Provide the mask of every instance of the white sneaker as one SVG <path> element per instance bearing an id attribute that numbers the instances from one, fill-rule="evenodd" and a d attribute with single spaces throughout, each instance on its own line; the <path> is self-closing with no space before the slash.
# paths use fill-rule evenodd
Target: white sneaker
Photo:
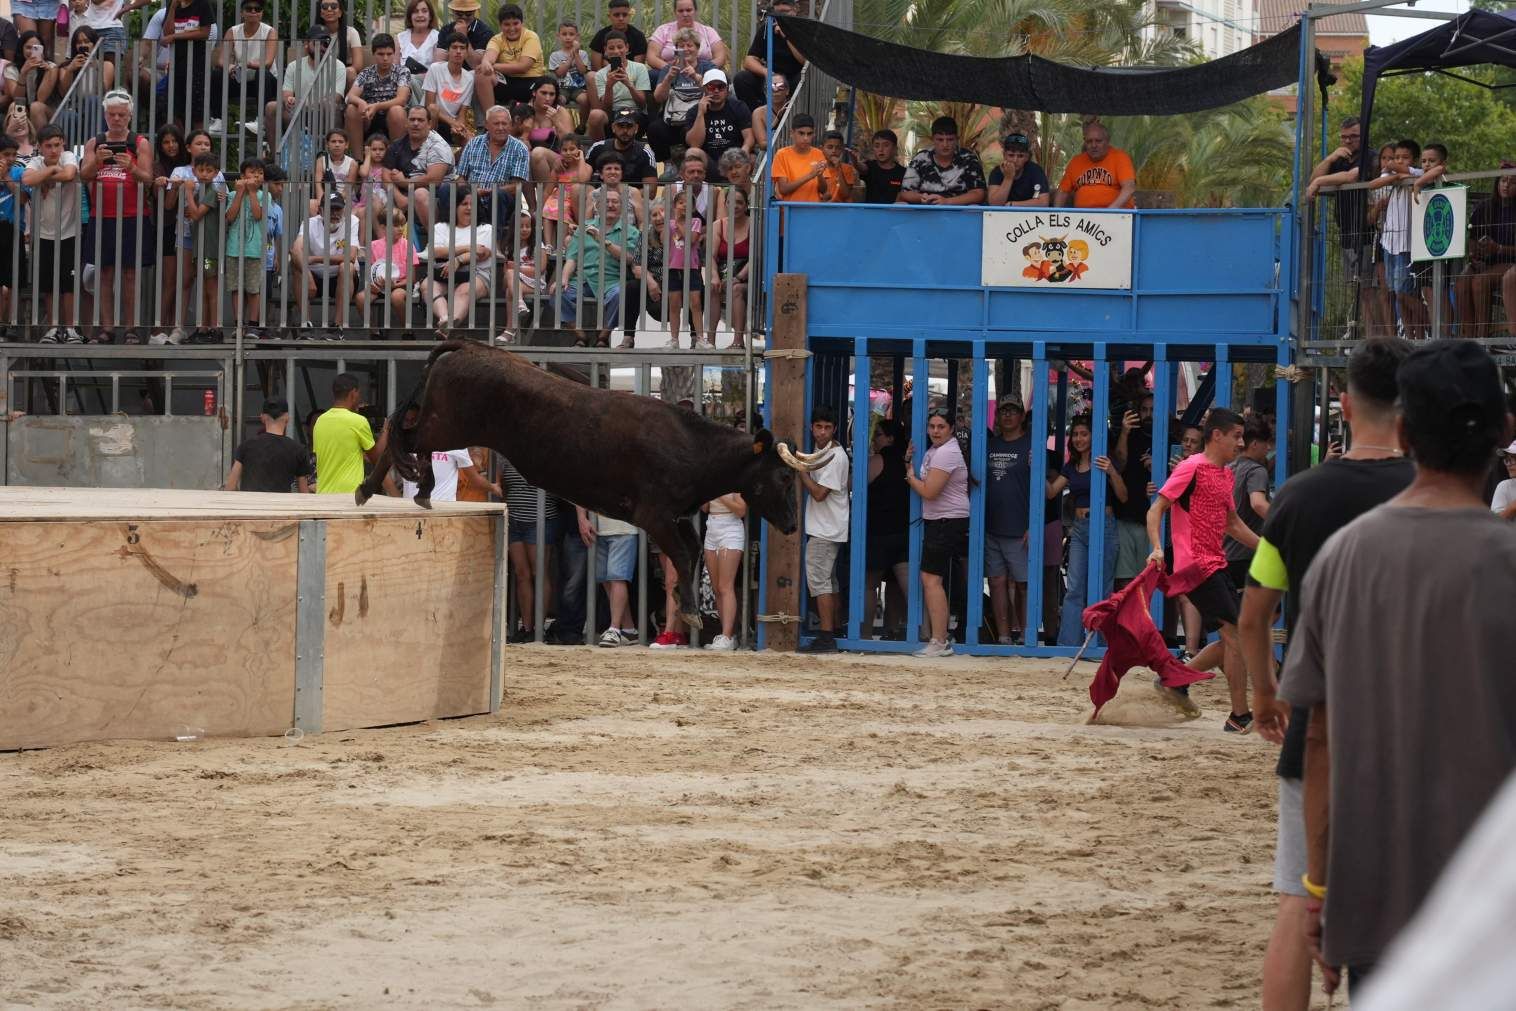
<path id="1" fill-rule="evenodd" d="M 607 629 L 600 637 L 598 641 L 598 646 L 605 648 L 614 648 L 623 645 L 621 634 L 616 628 L 612 627 Z"/>
<path id="2" fill-rule="evenodd" d="M 719 634 L 704 648 L 713 651 L 735 651 L 737 647 L 736 640 L 732 637 Z"/>
<path id="3" fill-rule="evenodd" d="M 186 335 L 182 329 L 175 327 L 167 334 L 166 339 L 167 344 L 176 346 L 184 343 Z"/>
<path id="4" fill-rule="evenodd" d="M 39 343 L 50 344 L 55 344 L 59 342 L 59 329 L 56 327 L 51 327 L 39 338 Z"/>
<path id="5" fill-rule="evenodd" d="M 662 349 L 667 350 L 676 350 L 681 348 L 677 340 L 671 337 L 662 345 Z"/>
<path id="6" fill-rule="evenodd" d="M 79 331 L 72 327 L 66 327 L 63 333 L 63 342 L 70 344 L 81 344 L 85 343 L 85 338 Z"/>
<path id="7" fill-rule="evenodd" d="M 702 338 L 695 342 L 695 347 L 704 350 L 714 350 L 716 346 L 713 341 L 706 338 Z"/>
<path id="8" fill-rule="evenodd" d="M 224 123 L 222 119 L 218 118 L 213 118 L 206 124 L 206 130 L 214 136 L 219 135 L 224 133 Z"/>
<path id="9" fill-rule="evenodd" d="M 943 641 L 931 640 L 927 645 L 913 654 L 917 657 L 928 658 L 938 658 L 952 656 L 953 652 L 951 644 Z"/>
<path id="10" fill-rule="evenodd" d="M 148 344 L 152 346 L 161 346 L 169 344 L 168 334 L 162 331 L 149 335 Z"/>
<path id="11" fill-rule="evenodd" d="M 259 128 L 256 121 L 244 121 L 243 126 L 246 131 L 252 134 L 257 134 Z"/>

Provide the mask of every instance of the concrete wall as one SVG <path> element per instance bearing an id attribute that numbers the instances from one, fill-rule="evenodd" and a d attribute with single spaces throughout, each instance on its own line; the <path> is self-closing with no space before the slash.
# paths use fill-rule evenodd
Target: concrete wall
<path id="1" fill-rule="evenodd" d="M 230 464 L 223 425 L 217 416 L 150 416 L 99 415 L 23 417 L 4 427 L 4 476 L 7 485 L 85 487 L 213 489 L 219 487 Z"/>

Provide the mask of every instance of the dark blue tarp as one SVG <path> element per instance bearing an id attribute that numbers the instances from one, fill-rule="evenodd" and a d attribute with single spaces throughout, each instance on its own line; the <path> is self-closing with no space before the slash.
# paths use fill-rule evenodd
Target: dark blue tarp
<path id="1" fill-rule="evenodd" d="M 1425 32 L 1389 46 L 1371 46 L 1365 51 L 1361 113 L 1362 153 L 1361 178 L 1365 178 L 1377 146 L 1371 139 L 1370 129 L 1373 105 L 1378 79 L 1402 73 L 1437 71 L 1480 65 L 1516 66 L 1516 12 L 1494 12 L 1475 9 Z"/>

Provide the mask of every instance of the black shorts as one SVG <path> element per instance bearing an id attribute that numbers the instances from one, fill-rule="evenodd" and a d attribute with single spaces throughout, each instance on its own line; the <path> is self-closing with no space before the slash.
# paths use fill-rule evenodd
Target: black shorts
<path id="1" fill-rule="evenodd" d="M 898 564 L 908 563 L 909 554 L 909 534 L 904 528 L 896 532 L 869 534 L 866 540 L 866 570 L 870 572 L 882 572 Z"/>
<path id="2" fill-rule="evenodd" d="M 1239 560 L 1229 560 L 1227 564 L 1227 573 L 1238 596 L 1240 613 L 1240 601 L 1242 592 L 1247 583 L 1248 571 L 1251 565 L 1251 558 Z"/>
<path id="3" fill-rule="evenodd" d="M 690 295 L 698 295 L 704 293 L 703 275 L 700 268 L 668 268 L 667 286 L 665 290 L 666 294 L 683 296 L 685 292 L 686 278 L 688 282 L 688 291 Z"/>
<path id="4" fill-rule="evenodd" d="M 942 576 L 946 575 L 953 560 L 967 556 L 969 548 L 969 517 L 923 520 L 923 539 L 920 564 L 921 572 Z"/>
<path id="5" fill-rule="evenodd" d="M 56 290 L 61 293 L 72 293 L 75 289 L 75 251 L 76 239 L 71 237 L 63 240 L 38 239 L 37 244 L 38 285 L 41 292 L 53 292 L 55 283 L 54 276 L 55 264 L 57 272 Z"/>
<path id="6" fill-rule="evenodd" d="M 25 266 L 26 242 L 20 240 L 14 224 L 9 221 L 0 221 L 0 284 L 10 288 L 17 287 L 21 279 L 26 276 Z"/>
<path id="7" fill-rule="evenodd" d="M 1225 568 L 1212 574 L 1203 582 L 1185 594 L 1189 601 L 1201 614 L 1204 629 L 1209 632 L 1217 629 L 1223 624 L 1237 625 L 1239 610 L 1239 593 Z"/>
<path id="8" fill-rule="evenodd" d="M 87 252 L 94 254 L 96 263 L 103 268 L 115 267 L 131 270 L 153 260 L 155 223 L 150 220 L 138 217 L 98 218 L 96 237 L 99 249 L 91 248 Z"/>
<path id="9" fill-rule="evenodd" d="M 503 76 L 497 78 L 494 87 L 495 103 L 509 108 L 514 103 L 530 103 L 534 86 L 540 78 L 530 77 L 515 77 Z"/>

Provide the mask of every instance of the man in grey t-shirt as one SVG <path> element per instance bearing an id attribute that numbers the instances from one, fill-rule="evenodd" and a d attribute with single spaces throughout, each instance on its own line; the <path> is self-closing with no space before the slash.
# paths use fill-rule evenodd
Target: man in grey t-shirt
<path id="1" fill-rule="evenodd" d="M 1354 982 L 1369 974 L 1395 934 L 1408 922 L 1480 812 L 1516 764 L 1516 625 L 1503 614 L 1516 594 L 1516 531 L 1489 512 L 1481 496 L 1489 458 L 1512 434 L 1497 370 L 1486 351 L 1467 342 L 1435 341 L 1418 348 L 1399 369 L 1400 443 L 1417 461 L 1417 477 L 1405 491 L 1333 535 L 1311 566 L 1279 693 L 1281 699 L 1313 709 L 1308 729 L 1304 790 L 1308 850 L 1306 888 L 1318 901 L 1309 907 L 1310 935 L 1325 966 L 1346 966 Z"/>
<path id="2" fill-rule="evenodd" d="M 1268 512 L 1270 479 L 1267 461 L 1274 444 L 1272 426 L 1267 419 L 1256 415 L 1248 418 L 1244 427 L 1244 446 L 1242 454 L 1229 466 L 1233 473 L 1235 510 L 1246 526 L 1256 534 L 1261 533 Z M 1240 592 L 1246 585 L 1248 570 L 1254 551 L 1230 536 L 1224 540 L 1223 548 L 1233 586 Z"/>

